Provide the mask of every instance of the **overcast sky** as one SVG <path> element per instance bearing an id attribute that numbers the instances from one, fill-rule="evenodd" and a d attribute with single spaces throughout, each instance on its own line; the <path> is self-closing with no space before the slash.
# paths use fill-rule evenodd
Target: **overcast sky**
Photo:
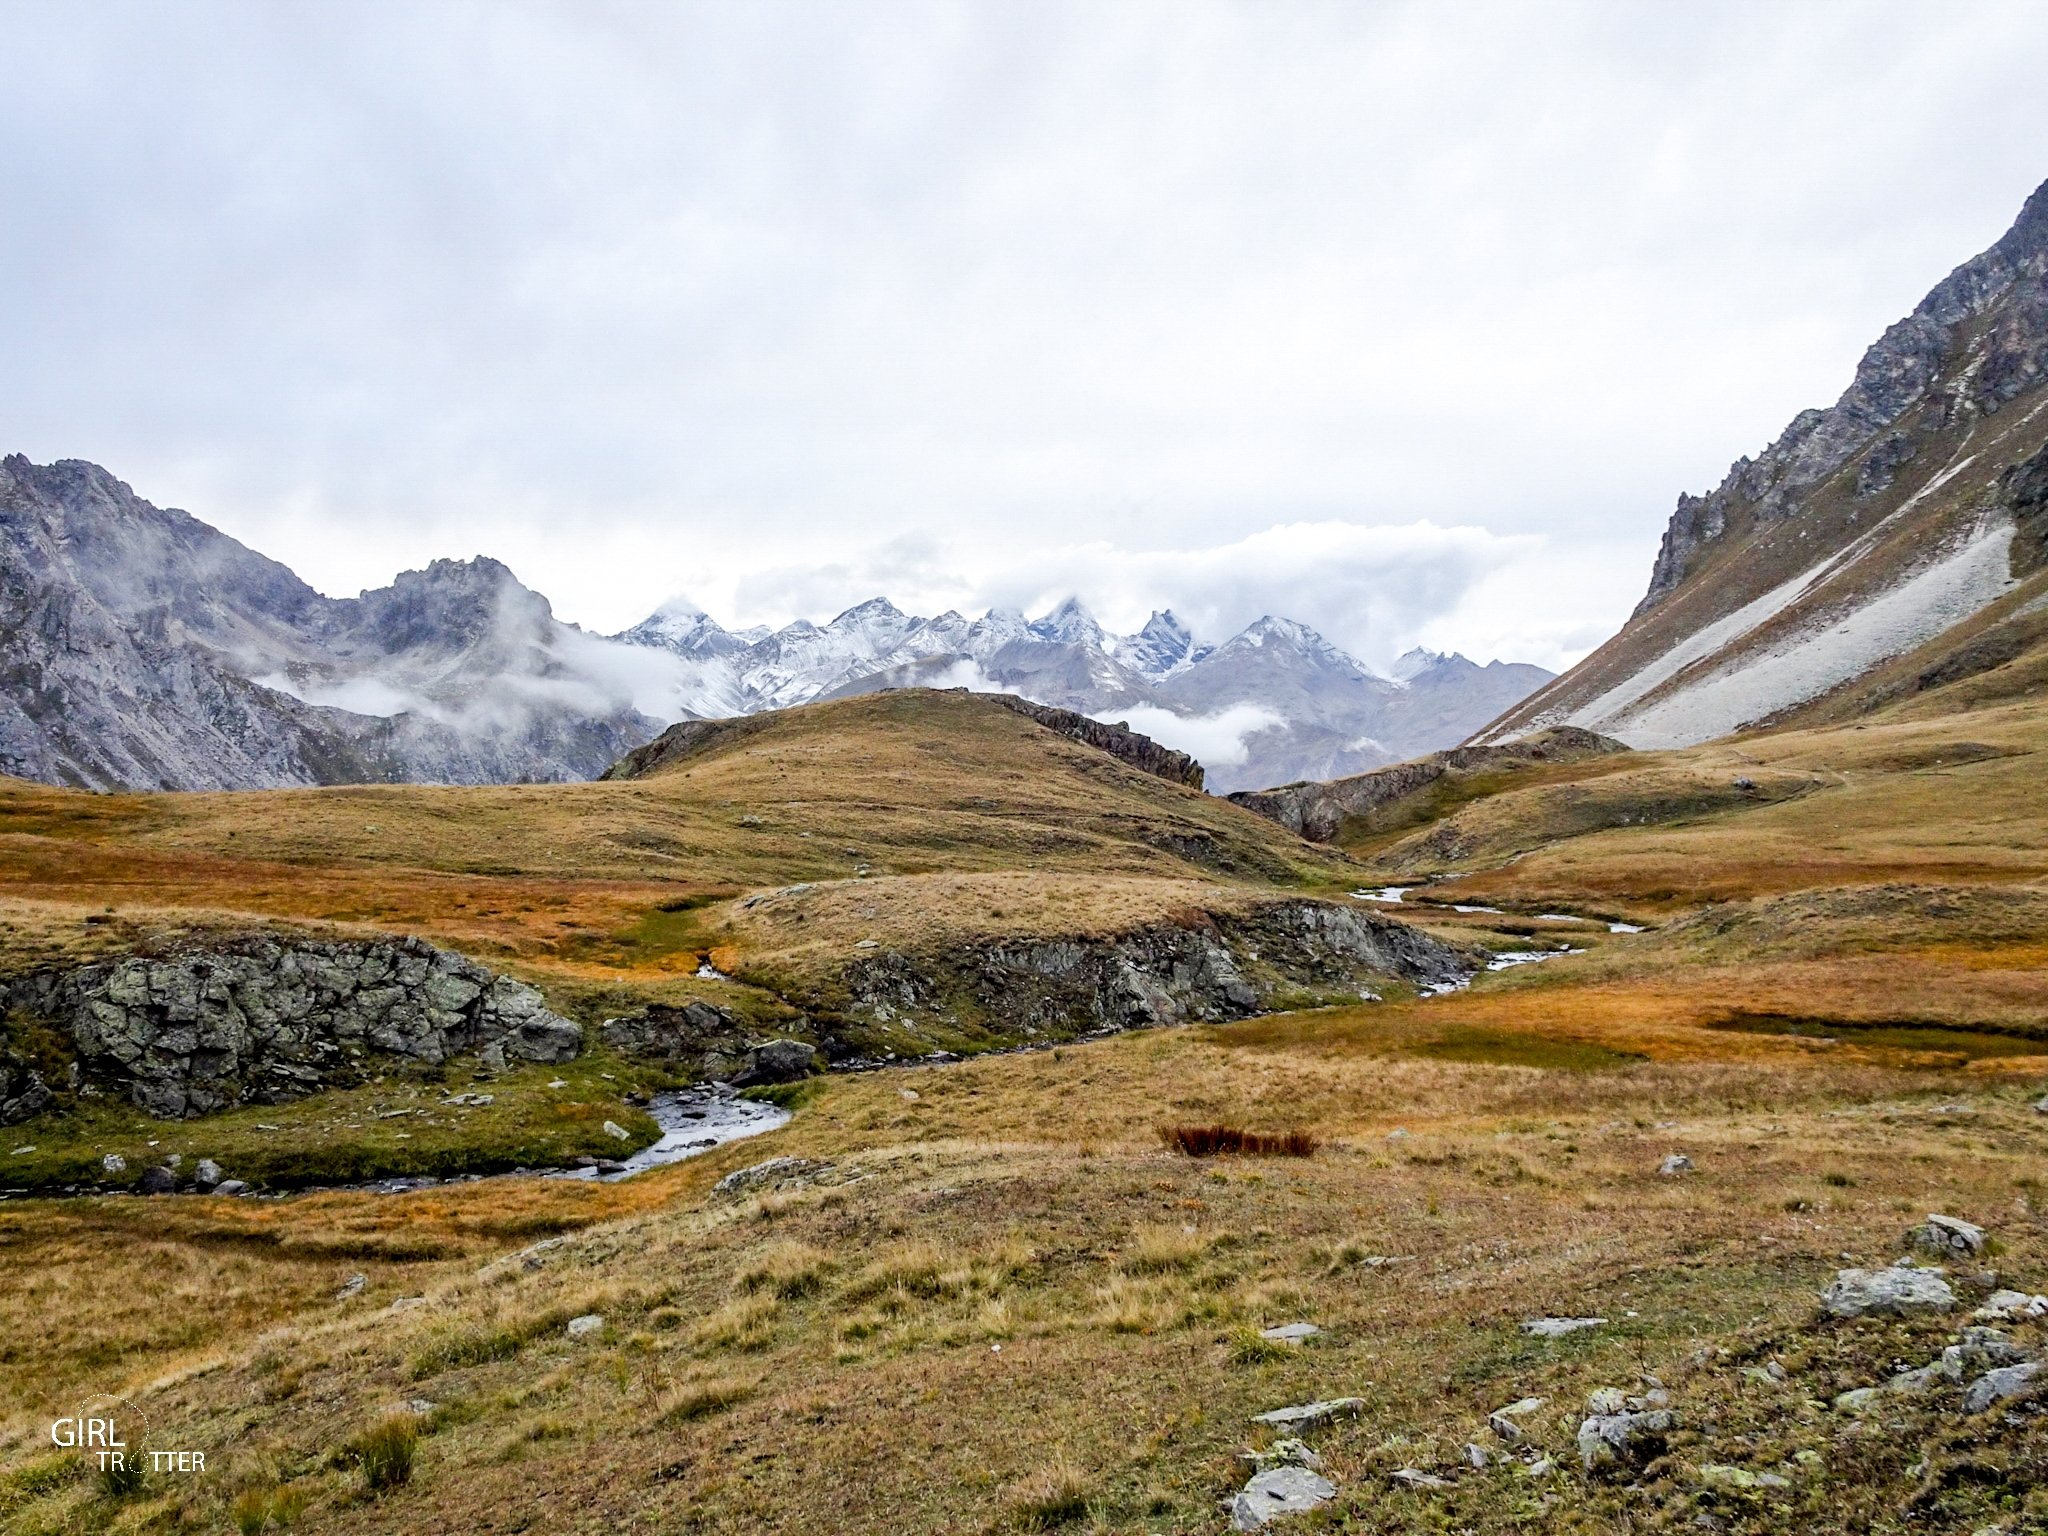
<path id="1" fill-rule="evenodd" d="M 824 616 L 877 591 L 921 612 L 1080 596 L 1118 626 L 1169 603 L 1213 637 L 1270 610 L 1304 620 L 1378 664 L 1413 642 L 1559 666 L 1606 637 L 1639 597 L 1670 504 L 1843 388 L 1862 348 L 1950 268 L 1994 240 L 2048 170 L 2048 5 L 2019 3 L 1211 4 L 1179 0 L 676 4 L 13 4 L 0 5 L 0 450 L 97 460 L 158 504 L 182 506 L 343 595 L 439 556 L 497 555 L 574 622 L 613 631 L 680 592 L 732 624 Z"/>

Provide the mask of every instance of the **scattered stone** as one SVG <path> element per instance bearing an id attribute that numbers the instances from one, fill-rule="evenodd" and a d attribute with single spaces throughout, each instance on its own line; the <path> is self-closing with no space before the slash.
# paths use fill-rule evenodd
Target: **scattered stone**
<path id="1" fill-rule="evenodd" d="M 1909 1231 L 1907 1239 L 1912 1250 L 1937 1258 L 1953 1260 L 1974 1257 L 1982 1252 L 1986 1235 L 1983 1228 L 1972 1223 L 1940 1214 L 1930 1214 L 1925 1222 Z"/>
<path id="2" fill-rule="evenodd" d="M 1535 1462 L 1527 1464 L 1525 1470 L 1530 1477 L 1543 1477 L 1551 1475 L 1555 1471 L 1556 1463 L 1550 1458 L 1546 1456 L 1538 1458 Z"/>
<path id="3" fill-rule="evenodd" d="M 104 1172 L 108 1174 L 119 1174 L 125 1171 L 127 1167 L 126 1159 L 118 1153 L 108 1153 L 102 1159 L 102 1167 Z"/>
<path id="4" fill-rule="evenodd" d="M 1489 1466 L 1492 1458 L 1485 1448 L 1473 1442 L 1469 1442 L 1464 1446 L 1463 1455 L 1468 1465 L 1476 1470 L 1482 1470 Z"/>
<path id="5" fill-rule="evenodd" d="M 1396 1470 L 1390 1474 L 1392 1480 L 1412 1489 L 1444 1489 L 1453 1485 L 1446 1479 L 1417 1469 L 1404 1467 Z"/>
<path id="6" fill-rule="evenodd" d="M 1859 1414 L 1871 1406 L 1879 1396 L 1879 1388 L 1857 1388 L 1838 1394 L 1833 1400 L 1832 1406 L 1836 1411 L 1855 1414 Z"/>
<path id="7" fill-rule="evenodd" d="M 1622 1413 L 1628 1409 L 1627 1395 L 1617 1388 L 1603 1387 L 1591 1392 L 1586 1401 L 1586 1413 L 1595 1416 L 1607 1416 Z"/>
<path id="8" fill-rule="evenodd" d="M 218 1163 L 210 1158 L 201 1158 L 194 1168 L 194 1183 L 203 1189 L 213 1189 L 223 1181 L 223 1171 Z"/>
<path id="9" fill-rule="evenodd" d="M 352 1298 L 361 1293 L 367 1286 L 367 1275 L 360 1273 L 356 1273 L 349 1276 L 336 1294 L 336 1301 L 344 1301 Z"/>
<path id="10" fill-rule="evenodd" d="M 31 1145 L 15 1148 L 11 1155 L 17 1157 L 31 1154 L 39 1150 L 37 1146 Z"/>
<path id="11" fill-rule="evenodd" d="M 1543 1408 L 1546 1399 L 1539 1397 L 1525 1397 L 1490 1413 L 1487 1424 L 1493 1433 L 1505 1443 L 1519 1443 L 1526 1435 L 1518 1420 Z"/>
<path id="12" fill-rule="evenodd" d="M 2044 1096 L 2043 1098 L 2035 1102 L 2032 1107 L 2035 1113 L 2048 1114 L 2048 1096 Z"/>
<path id="13" fill-rule="evenodd" d="M 1409 1139 L 1410 1133 L 1404 1128 L 1396 1128 L 1387 1133 L 1385 1139 L 1390 1141 Z"/>
<path id="14" fill-rule="evenodd" d="M 1304 1467 L 1290 1465 L 1256 1473 L 1232 1500 L 1231 1527 L 1237 1531 L 1255 1530 L 1275 1520 L 1312 1511 L 1330 1502 L 1336 1495 L 1336 1486 L 1321 1475 Z"/>
<path id="15" fill-rule="evenodd" d="M 1304 1404 L 1285 1407 L 1254 1416 L 1254 1422 L 1276 1427 L 1303 1430 L 1318 1428 L 1341 1417 L 1354 1417 L 1364 1408 L 1364 1400 L 1355 1396 L 1330 1400 L 1319 1400 Z"/>
<path id="16" fill-rule="evenodd" d="M 139 1178 L 137 1187 L 143 1195 L 161 1195 L 174 1193 L 177 1186 L 176 1174 L 170 1168 L 159 1165 L 146 1168 Z"/>
<path id="17" fill-rule="evenodd" d="M 1662 1452 L 1668 1435 L 1677 1425 L 1677 1416 L 1665 1408 L 1645 1411 L 1592 1414 L 1582 1421 L 1576 1438 L 1585 1470 L 1591 1473 L 1641 1466 Z"/>
<path id="18" fill-rule="evenodd" d="M 715 1195 L 734 1198 L 771 1189 L 801 1187 L 822 1182 L 835 1166 L 828 1161 L 783 1156 L 738 1170 L 720 1179 L 712 1191 Z"/>
<path id="19" fill-rule="evenodd" d="M 1726 1464 L 1708 1464 L 1701 1467 L 1699 1473 L 1701 1483 L 1707 1487 L 1719 1490 L 1736 1490 L 1751 1491 L 1761 1489 L 1783 1490 L 1792 1486 L 1789 1479 L 1777 1473 L 1756 1473 L 1744 1468 Z"/>
<path id="20" fill-rule="evenodd" d="M 899 1097 L 906 1102 L 918 1102 L 922 1096 L 915 1090 L 906 1088 L 899 1090 Z"/>
<path id="21" fill-rule="evenodd" d="M 619 1141 L 626 1141 L 631 1139 L 630 1133 L 623 1127 L 610 1120 L 606 1120 L 602 1126 L 603 1133 L 612 1138 Z"/>
<path id="22" fill-rule="evenodd" d="M 1693 1172 L 1696 1166 L 1689 1157 L 1683 1154 L 1674 1153 L 1665 1157 L 1659 1166 L 1658 1173 L 1665 1177 L 1677 1177 Z"/>
<path id="23" fill-rule="evenodd" d="M 2034 1295 L 2010 1289 L 1996 1290 L 1975 1312 L 1974 1316 L 1985 1321 L 1997 1321 L 2048 1316 L 2048 1295 Z"/>
<path id="24" fill-rule="evenodd" d="M 407 1401 L 407 1411 L 421 1418 L 430 1415 L 438 1408 L 439 1404 L 432 1400 L 422 1398 Z"/>
<path id="25" fill-rule="evenodd" d="M 1523 1321 L 1520 1326 L 1523 1333 L 1533 1337 L 1552 1339 L 1604 1325 L 1608 1319 L 1602 1317 L 1543 1317 Z"/>
<path id="26" fill-rule="evenodd" d="M 441 1101 L 445 1107 L 485 1107 L 495 1102 L 495 1095 L 488 1093 L 465 1092 L 453 1095 Z M 566 1084 L 554 1083 L 549 1086 L 566 1086 Z"/>
<path id="27" fill-rule="evenodd" d="M 396 1297 L 386 1310 L 393 1313 L 409 1311 L 427 1305 L 427 1300 L 424 1296 Z"/>
<path id="28" fill-rule="evenodd" d="M 1965 1398 L 1965 1410 L 1970 1413 L 1979 1413 L 1998 1403 L 2011 1399 L 2030 1390 L 2030 1385 L 2045 1369 L 2040 1362 L 2028 1362 L 1988 1371 L 1970 1386 Z"/>
<path id="29" fill-rule="evenodd" d="M 1901 1316 L 1950 1310 L 1957 1302 L 1953 1291 L 1938 1271 L 1896 1266 L 1883 1270 L 1843 1269 L 1822 1295 L 1823 1309 L 1828 1316 L 1845 1319 L 1872 1316 Z"/>
<path id="30" fill-rule="evenodd" d="M 1322 1333 L 1322 1329 L 1315 1324 L 1303 1321 L 1261 1330 L 1261 1338 L 1292 1344 L 1299 1344 Z"/>
<path id="31" fill-rule="evenodd" d="M 568 1323 L 566 1329 L 567 1335 L 572 1338 L 582 1338 L 594 1335 L 602 1331 L 605 1325 L 602 1316 L 595 1314 L 585 1314 L 572 1319 Z"/>
<path id="32" fill-rule="evenodd" d="M 249 1192 L 250 1186 L 244 1181 L 237 1179 L 226 1179 L 217 1184 L 212 1193 L 232 1196 L 241 1195 Z"/>

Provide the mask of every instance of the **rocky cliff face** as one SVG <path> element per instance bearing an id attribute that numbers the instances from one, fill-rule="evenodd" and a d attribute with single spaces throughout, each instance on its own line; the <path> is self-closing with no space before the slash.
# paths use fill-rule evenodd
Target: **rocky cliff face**
<path id="1" fill-rule="evenodd" d="M 2023 477 L 2013 473 L 2048 442 L 2043 385 L 2048 379 L 2048 184 L 2031 195 L 2010 231 L 1988 250 L 1955 270 L 1869 349 L 1835 405 L 1802 413 L 1758 457 L 1740 459 L 1712 492 L 1681 497 L 1664 535 L 1647 594 L 1626 628 L 1577 667 L 1507 711 L 1474 739 L 1495 742 L 1549 723 L 1581 725 L 1641 747 L 1681 746 L 1758 724 L 1845 718 L 1945 667 L 1960 646 L 1994 658 L 2001 646 L 1981 644 L 1987 629 L 2026 639 L 2010 628 L 2036 594 Z"/>
<path id="2" fill-rule="evenodd" d="M 1114 935 L 1081 934 L 991 941 L 934 955 L 886 948 L 856 959 L 814 996 L 792 999 L 819 1017 L 822 1049 L 837 1060 L 870 1049 L 878 1038 L 911 1045 L 975 1037 L 1007 1043 L 1054 1041 L 1107 1031 L 1242 1018 L 1310 997 L 1338 1000 L 1393 981 L 1428 985 L 1452 980 L 1468 971 L 1466 956 L 1424 932 L 1371 912 L 1305 899 L 1285 899 L 1245 912 L 1200 913 Z"/>
<path id="3" fill-rule="evenodd" d="M 151 1114 L 172 1118 L 211 1112 L 245 1102 L 272 1102 L 364 1080 L 382 1059 L 431 1065 L 472 1053 L 488 1066 L 570 1060 L 582 1047 L 579 1027 L 549 1011 L 533 988 L 416 939 L 325 943 L 254 936 L 240 942 L 154 956 L 138 955 L 22 978 L 8 988 L 7 1006 L 60 1029 L 69 1038 L 82 1079 L 120 1093 Z"/>
<path id="4" fill-rule="evenodd" d="M 1471 746 L 1455 748 L 1364 774 L 1330 781 L 1300 783 L 1271 790 L 1238 792 L 1229 796 L 1232 802 L 1275 821 L 1312 842 L 1335 842 L 1348 820 L 1371 817 L 1452 775 L 1510 770 L 1539 763 L 1571 762 L 1627 750 L 1621 743 L 1574 727 L 1561 727 L 1501 746 Z"/>

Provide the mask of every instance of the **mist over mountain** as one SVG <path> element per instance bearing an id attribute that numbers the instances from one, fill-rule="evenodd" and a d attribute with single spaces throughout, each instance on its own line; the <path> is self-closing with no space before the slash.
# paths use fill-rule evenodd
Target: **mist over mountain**
<path id="1" fill-rule="evenodd" d="M 182 511 L 153 507 L 103 468 L 77 460 L 39 466 L 16 454 L 0 463 L 0 772 L 98 788 L 220 789 L 345 782 L 515 782 L 590 778 L 677 718 L 722 718 L 901 685 L 1008 690 L 1047 704 L 1117 718 L 1203 759 L 1218 790 L 1352 771 L 1455 741 L 1550 676 L 1540 669 L 1416 653 L 1398 680 L 1376 674 L 1301 624 L 1269 615 L 1217 646 L 1202 645 L 1171 612 L 1156 613 L 1135 635 L 1111 635 L 1074 599 L 1033 620 L 1015 611 L 913 617 L 879 596 L 822 623 L 730 632 L 688 602 L 672 601 L 620 636 L 596 636 L 555 618 L 549 603 L 495 559 L 441 560 L 353 598 L 328 598 L 276 563 Z"/>

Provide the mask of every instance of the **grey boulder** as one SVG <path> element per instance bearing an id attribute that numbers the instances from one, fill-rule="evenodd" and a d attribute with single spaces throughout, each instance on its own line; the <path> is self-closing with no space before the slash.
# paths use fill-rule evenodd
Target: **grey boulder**
<path id="1" fill-rule="evenodd" d="M 1956 1306 L 1957 1297 L 1941 1274 L 1932 1270 L 1896 1266 L 1884 1270 L 1842 1269 L 1821 1296 L 1824 1313 L 1834 1318 L 1851 1319 L 1869 1316 L 1902 1316 L 1947 1311 Z"/>
<path id="2" fill-rule="evenodd" d="M 1255 1530 L 1273 1521 L 1309 1512 L 1330 1502 L 1336 1495 L 1336 1485 L 1318 1473 L 1301 1466 L 1288 1465 L 1256 1473 L 1232 1500 L 1231 1527 L 1239 1531 Z"/>

